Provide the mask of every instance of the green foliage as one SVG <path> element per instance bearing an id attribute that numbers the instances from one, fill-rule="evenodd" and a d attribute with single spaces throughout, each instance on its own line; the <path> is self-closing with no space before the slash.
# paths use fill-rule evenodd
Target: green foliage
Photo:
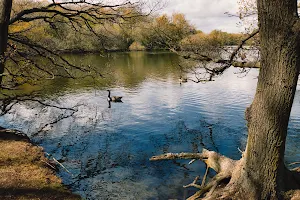
<path id="1" fill-rule="evenodd" d="M 225 46 L 230 46 L 239 44 L 239 43 L 242 39 L 244 37 L 243 34 L 232 34 L 218 30 L 214 30 L 208 34 L 201 32 L 195 33 L 197 34 L 190 35 L 182 40 L 181 39 L 180 46 L 181 50 L 187 51 L 200 52 L 207 55 L 217 51 L 217 49 L 218 49 Z"/>
<path id="2" fill-rule="evenodd" d="M 179 13 L 175 13 L 171 16 L 164 15 L 158 16 L 143 16 L 124 19 L 108 20 L 104 19 L 97 24 L 91 25 L 90 29 L 86 28 L 81 22 L 76 24 L 71 24 L 58 17 L 54 22 L 46 23 L 42 20 L 37 20 L 30 22 L 21 22 L 10 26 L 10 33 L 20 35 L 26 37 L 30 40 L 56 51 L 75 52 L 115 51 L 126 51 L 131 49 L 144 50 L 166 49 L 185 50 L 189 50 L 197 48 L 204 50 L 215 48 L 219 46 L 233 45 L 237 45 L 243 36 L 240 34 L 232 34 L 216 30 L 208 34 L 203 33 L 201 30 L 196 30 L 194 26 L 190 24 L 183 14 Z M 24 9 L 39 6 L 34 0 L 20 0 L 14 2 L 13 8 L 16 13 Z M 139 11 L 132 8 L 119 8 L 118 12 L 124 14 L 129 13 L 138 15 Z M 107 11 L 103 10 L 104 16 Z M 48 2 L 41 2 L 41 5 Z"/>
<path id="3" fill-rule="evenodd" d="M 192 34 L 196 33 L 196 29 L 191 25 L 189 23 L 185 18 L 184 14 L 174 13 L 171 18 L 166 15 L 163 15 L 155 18 L 152 23 L 148 23 L 148 26 L 140 30 L 140 42 L 148 49 L 167 49 L 171 48 L 178 49 L 180 41 L 184 38 Z"/>

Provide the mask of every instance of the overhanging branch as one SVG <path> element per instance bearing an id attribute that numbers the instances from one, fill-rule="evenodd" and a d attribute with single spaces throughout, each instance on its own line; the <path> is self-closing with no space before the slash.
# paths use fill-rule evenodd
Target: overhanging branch
<path id="1" fill-rule="evenodd" d="M 230 54 L 229 59 L 215 59 L 196 50 L 194 50 L 191 55 L 191 53 L 189 53 L 183 56 L 184 59 L 190 59 L 199 62 L 210 62 L 218 64 L 220 64 L 220 66 L 216 67 L 207 67 L 204 63 L 203 67 L 208 74 L 209 74 L 209 78 L 205 80 L 207 81 L 212 81 L 212 78 L 218 75 L 223 74 L 225 70 L 226 70 L 231 66 L 243 68 L 248 68 L 246 67 L 252 68 L 256 68 L 260 67 L 260 66 L 259 62 L 247 62 L 235 61 L 236 56 L 237 57 L 238 53 L 243 47 L 248 40 L 252 38 L 259 33 L 259 30 L 256 30 L 245 38 L 239 44 Z M 202 82 L 203 82 L 202 78 L 200 81 L 198 80 L 193 82 Z M 173 49 L 170 50 L 174 52 L 180 54 Z"/>
<path id="2" fill-rule="evenodd" d="M 132 3 L 129 1 L 119 4 L 110 5 L 106 5 L 102 3 L 93 3 L 80 0 L 81 1 L 68 1 L 59 3 L 54 1 L 50 4 L 46 6 L 38 8 L 33 8 L 24 10 L 18 13 L 13 17 L 11 19 L 9 23 L 10 25 L 18 21 L 25 21 L 27 22 L 36 20 L 41 19 L 47 20 L 52 19 L 59 16 L 70 20 L 74 20 L 79 18 L 88 17 L 89 22 L 97 23 L 102 20 L 113 20 L 116 18 L 121 18 L 123 19 L 136 17 L 143 16 L 139 13 L 131 12 L 125 14 L 120 12 L 118 9 L 124 7 L 130 8 L 134 8 L 139 5 L 136 3 Z M 39 16 L 35 16 L 36 13 Z"/>

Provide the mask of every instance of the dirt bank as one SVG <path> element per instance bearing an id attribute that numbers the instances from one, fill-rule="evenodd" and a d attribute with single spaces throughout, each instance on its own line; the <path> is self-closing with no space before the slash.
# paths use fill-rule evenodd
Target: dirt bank
<path id="1" fill-rule="evenodd" d="M 31 144 L 29 138 L 26 136 L 16 132 L 10 132 L 0 127 L 0 144 L 1 148 L 0 155 L 0 200 L 8 199 L 12 200 L 13 199 L 31 200 L 35 199 L 48 200 L 56 199 L 63 200 L 76 200 L 81 199 L 80 196 L 73 194 L 64 187 L 61 182 L 61 179 L 56 176 L 55 171 L 46 163 L 51 163 L 45 158 L 43 148 Z"/>

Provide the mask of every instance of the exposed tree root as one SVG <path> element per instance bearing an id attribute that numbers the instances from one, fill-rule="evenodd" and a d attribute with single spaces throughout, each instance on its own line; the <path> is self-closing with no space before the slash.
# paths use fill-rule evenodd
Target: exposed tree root
<path id="1" fill-rule="evenodd" d="M 203 185 L 198 185 L 197 182 L 198 181 L 200 177 L 198 176 L 197 176 L 194 181 L 190 184 L 182 187 L 185 187 L 183 188 L 194 187 L 200 189 L 204 188 L 201 186 Z"/>
<path id="2" fill-rule="evenodd" d="M 199 198 L 204 194 L 208 192 L 207 196 L 211 196 L 214 191 L 219 184 L 224 180 L 231 177 L 228 175 L 226 175 L 218 174 L 209 182 L 197 192 L 192 196 L 187 199 L 188 200 L 195 200 Z"/>
<path id="3" fill-rule="evenodd" d="M 221 155 L 213 151 L 209 151 L 205 149 L 203 149 L 202 153 L 180 153 L 176 154 L 172 153 L 169 153 L 157 156 L 153 156 L 150 160 L 154 161 L 159 160 L 185 159 L 195 159 L 203 161 L 207 166 L 207 168 L 202 181 L 201 185 L 196 184 L 200 177 L 196 177 L 194 181 L 190 184 L 183 187 L 194 187 L 200 190 L 187 200 L 194 200 L 199 198 L 207 192 L 210 197 L 216 188 L 223 180 L 231 178 L 233 170 L 236 166 L 239 161 L 236 161 Z M 209 168 L 210 168 L 219 173 L 215 177 L 206 184 L 205 185 L 206 178 Z"/>
<path id="4" fill-rule="evenodd" d="M 201 177 L 197 176 L 192 183 L 182 187 L 193 187 L 199 189 L 194 195 L 188 198 L 188 200 L 194 200 L 202 198 L 207 199 L 257 199 L 256 189 L 257 191 L 257 186 L 250 181 L 252 180 L 247 180 L 247 177 L 243 175 L 244 161 L 244 154 L 242 151 L 242 158 L 239 160 L 233 160 L 217 153 L 213 151 L 209 151 L 205 149 L 203 149 L 202 153 L 169 153 L 157 156 L 153 156 L 150 160 L 153 161 L 162 160 L 185 159 L 193 159 L 189 164 L 193 164 L 194 159 L 203 161 L 207 167 L 206 171 L 203 177 L 201 185 L 197 183 Z M 287 199 L 297 199 L 300 193 L 299 190 L 293 190 L 286 194 Z M 206 178 L 208 171 L 210 168 L 217 172 L 216 176 L 206 183 Z M 299 174 L 299 169 L 292 172 Z"/>

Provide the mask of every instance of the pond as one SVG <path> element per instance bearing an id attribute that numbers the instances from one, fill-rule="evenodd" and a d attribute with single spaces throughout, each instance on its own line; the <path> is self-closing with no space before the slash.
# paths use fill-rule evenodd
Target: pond
<path id="1" fill-rule="evenodd" d="M 239 147 L 242 151 L 245 147 L 247 132 L 244 111 L 253 99 L 256 87 L 258 73 L 258 69 L 251 69 L 246 75 L 238 73 L 239 69 L 231 68 L 213 82 L 196 84 L 190 81 L 179 85 L 178 55 L 166 52 L 130 52 L 128 53 L 109 53 L 109 58 L 98 55 L 69 55 L 70 59 L 76 62 L 93 64 L 101 68 L 105 78 L 94 80 L 74 80 L 56 79 L 46 85 L 44 98 L 47 103 L 66 107 L 77 106 L 78 111 L 73 114 L 67 110 L 60 110 L 56 108 L 43 107 L 33 102 L 18 104 L 10 114 L 0 118 L 0 126 L 20 129 L 31 136 L 32 140 L 43 147 L 47 153 L 51 154 L 63 164 L 70 172 L 61 169 L 59 173 L 65 183 L 74 191 L 87 199 L 185 199 L 193 193 L 194 189 L 186 189 L 181 187 L 192 182 L 196 176 L 205 174 L 205 165 L 199 161 L 188 166 L 189 160 L 149 162 L 149 158 L 154 155 L 170 152 L 201 152 L 203 148 L 215 151 L 235 159 L 240 159 Z M 297 148 L 300 141 L 300 93 L 297 91 L 290 121 L 286 155 L 286 162 L 298 161 L 300 152 Z M 123 96 L 123 103 L 112 103 L 110 107 L 107 101 L 107 89 L 111 90 L 113 95 Z M 186 74 L 192 79 L 192 74 Z M 214 176 L 212 171 L 209 176 Z M 58 119 L 62 119 L 53 124 Z"/>

